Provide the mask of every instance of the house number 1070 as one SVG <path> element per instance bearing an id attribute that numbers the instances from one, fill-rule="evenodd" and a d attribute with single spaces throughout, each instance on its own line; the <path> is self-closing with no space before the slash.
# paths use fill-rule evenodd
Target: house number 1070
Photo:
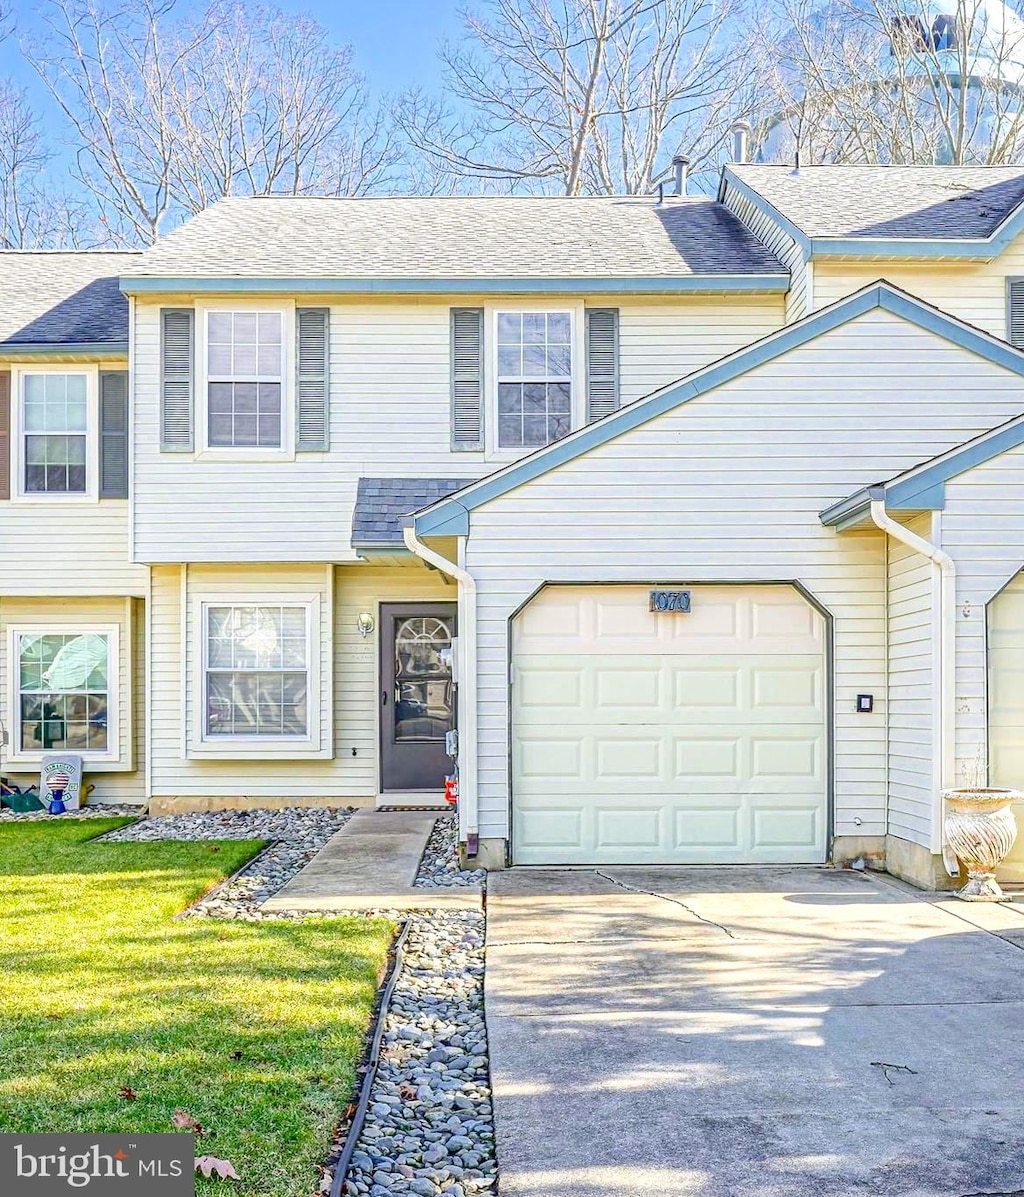
<path id="1" fill-rule="evenodd" d="M 691 607 L 691 592 L 687 590 L 651 590 L 649 597 L 649 611 L 657 613 L 690 613 Z"/>

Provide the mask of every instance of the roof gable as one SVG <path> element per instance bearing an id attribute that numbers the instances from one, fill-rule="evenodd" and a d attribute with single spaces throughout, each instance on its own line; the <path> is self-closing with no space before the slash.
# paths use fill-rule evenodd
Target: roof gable
<path id="1" fill-rule="evenodd" d="M 726 166 L 722 178 L 722 193 L 730 187 L 746 197 L 813 256 L 960 257 L 983 259 L 996 257 L 1024 228 L 1024 168 L 1017 166 L 936 167 L 900 166 L 813 166 L 794 170 L 785 166 L 754 165 Z"/>
<path id="2" fill-rule="evenodd" d="M 862 488 L 820 513 L 821 522 L 842 531 L 861 522 L 873 501 L 881 501 L 891 511 L 915 511 L 942 510 L 945 505 L 945 483 L 962 474 L 1024 444 L 1024 414 L 965 442 L 961 445 L 898 474 L 887 481 Z"/>
<path id="3" fill-rule="evenodd" d="M 418 535 L 466 535 L 469 528 L 470 511 L 685 403 L 786 354 L 874 309 L 887 311 L 1024 378 L 1024 354 L 996 338 L 946 314 L 882 280 L 676 382 L 588 426 L 422 510 L 414 519 Z"/>

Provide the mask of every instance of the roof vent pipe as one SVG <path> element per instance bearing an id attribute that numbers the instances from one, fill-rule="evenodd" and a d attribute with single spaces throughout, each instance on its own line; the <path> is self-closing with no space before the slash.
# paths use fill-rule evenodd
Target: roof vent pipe
<path id="1" fill-rule="evenodd" d="M 675 186 L 675 194 L 678 196 L 683 196 L 687 194 L 688 171 L 690 164 L 690 159 L 684 155 L 678 155 L 672 158 L 672 167 L 674 172 Z"/>
<path id="2" fill-rule="evenodd" d="M 733 150 L 732 161 L 736 164 L 743 164 L 748 162 L 749 150 L 749 139 L 752 128 L 749 122 L 744 119 L 740 119 L 733 122 L 730 129 L 733 139 Z"/>

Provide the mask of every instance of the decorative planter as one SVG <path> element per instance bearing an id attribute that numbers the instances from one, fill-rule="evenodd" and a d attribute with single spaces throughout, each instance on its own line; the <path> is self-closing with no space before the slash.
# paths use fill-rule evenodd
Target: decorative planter
<path id="1" fill-rule="evenodd" d="M 956 895 L 964 900 L 996 902 L 1009 900 L 994 877 L 996 869 L 1013 846 L 1018 829 L 1010 804 L 1024 796 L 1020 791 L 978 787 L 942 791 L 945 802 L 944 829 L 946 842 L 967 871 L 969 881 Z"/>

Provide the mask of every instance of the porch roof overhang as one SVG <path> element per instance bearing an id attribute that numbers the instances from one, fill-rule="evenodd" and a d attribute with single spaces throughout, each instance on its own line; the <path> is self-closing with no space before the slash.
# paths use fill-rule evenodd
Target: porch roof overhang
<path id="1" fill-rule="evenodd" d="M 870 524 L 870 504 L 880 500 L 891 513 L 943 510 L 945 506 L 945 484 L 952 479 L 1024 443 L 1024 416 L 1019 416 L 884 482 L 861 488 L 818 514 L 822 524 L 840 531 Z"/>

